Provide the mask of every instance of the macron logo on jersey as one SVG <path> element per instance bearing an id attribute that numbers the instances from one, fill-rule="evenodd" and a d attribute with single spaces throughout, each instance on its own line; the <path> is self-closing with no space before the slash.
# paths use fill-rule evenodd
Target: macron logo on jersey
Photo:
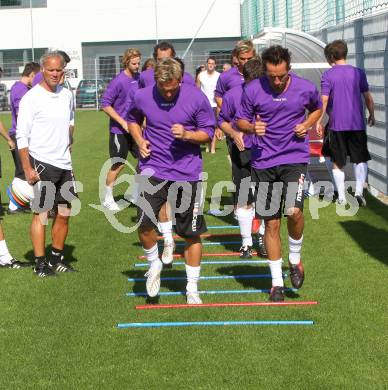
<path id="1" fill-rule="evenodd" d="M 287 98 L 283 97 L 284 98 L 273 98 L 273 101 L 276 102 L 287 102 Z"/>

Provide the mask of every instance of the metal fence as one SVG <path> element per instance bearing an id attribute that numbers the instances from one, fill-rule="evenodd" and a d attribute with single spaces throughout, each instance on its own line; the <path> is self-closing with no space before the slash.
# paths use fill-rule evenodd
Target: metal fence
<path id="1" fill-rule="evenodd" d="M 375 103 L 376 126 L 367 128 L 368 140 L 368 146 L 372 159 L 369 163 L 369 172 L 368 181 L 372 188 L 388 195 L 388 144 L 387 139 L 388 127 L 388 12 L 380 15 L 356 20 L 353 22 L 332 27 L 314 33 L 315 36 L 325 42 L 329 42 L 338 39 L 345 39 L 349 47 L 348 62 L 354 65 L 365 69 L 370 87 Z"/>
<path id="2" fill-rule="evenodd" d="M 388 0 L 324 0 L 320 2 L 313 0 L 245 0 L 241 7 L 241 16 L 242 36 L 249 37 L 258 33 L 265 27 L 278 27 L 291 28 L 307 32 L 312 32 L 316 31 L 343 23 L 347 23 L 356 19 L 388 11 Z"/>
<path id="3" fill-rule="evenodd" d="M 67 86 L 73 90 L 77 108 L 90 108 L 99 109 L 102 94 L 109 82 L 122 70 L 121 59 L 121 55 L 100 56 L 95 58 L 88 58 L 83 61 L 82 68 L 82 78 L 80 70 L 72 68 L 71 62 L 66 69 Z M 5 111 L 10 109 L 10 90 L 13 84 L 19 79 L 25 63 L 30 61 L 26 57 L 23 61 L 11 62 L 3 62 L 2 65 L 4 77 L 0 81 L 0 111 Z M 211 56 L 216 59 L 217 67 L 217 71 L 222 72 L 222 67 L 224 63 L 231 63 L 231 46 L 230 50 L 226 50 L 210 51 L 202 53 L 195 53 L 189 52 L 184 61 L 185 67 L 185 71 L 190 74 L 195 79 L 197 68 L 201 65 L 205 65 L 208 57 Z M 184 53 L 178 51 L 176 56 L 180 57 Z M 143 63 L 148 58 L 143 58 Z"/>

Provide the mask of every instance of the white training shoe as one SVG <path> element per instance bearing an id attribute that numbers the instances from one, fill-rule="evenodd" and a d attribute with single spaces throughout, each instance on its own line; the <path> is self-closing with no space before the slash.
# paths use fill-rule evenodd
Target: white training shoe
<path id="1" fill-rule="evenodd" d="M 203 303 L 200 297 L 198 292 L 187 292 L 186 295 L 187 300 L 187 304 L 201 304 Z"/>
<path id="2" fill-rule="evenodd" d="M 164 243 L 164 247 L 161 259 L 164 264 L 171 264 L 173 261 L 173 257 L 174 251 L 176 246 L 174 241 L 170 242 Z"/>
<path id="3" fill-rule="evenodd" d="M 103 206 L 107 209 L 111 211 L 120 211 L 120 208 L 116 202 L 111 200 L 109 201 L 105 200 L 103 203 Z"/>
<path id="4" fill-rule="evenodd" d="M 154 297 L 158 295 L 159 294 L 160 286 L 160 276 L 162 268 L 162 265 L 159 260 L 157 265 L 155 265 L 151 266 L 149 270 L 145 273 L 145 277 L 147 277 L 146 283 L 146 287 L 147 293 L 149 297 Z"/>
<path id="5" fill-rule="evenodd" d="M 336 205 L 344 206 L 344 208 L 347 204 L 347 200 L 345 199 L 337 199 L 336 203 L 338 204 Z"/>

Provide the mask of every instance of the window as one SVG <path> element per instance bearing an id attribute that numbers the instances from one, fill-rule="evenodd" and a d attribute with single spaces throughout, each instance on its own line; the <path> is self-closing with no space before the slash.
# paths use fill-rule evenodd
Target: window
<path id="1" fill-rule="evenodd" d="M 231 55 L 232 51 L 230 50 L 214 50 L 209 52 L 209 56 L 215 57 L 217 62 L 216 69 L 218 72 L 222 72 L 222 68 L 224 63 L 230 63 L 231 65 Z"/>
<path id="2" fill-rule="evenodd" d="M 116 76 L 116 56 L 102 56 L 98 58 L 98 71 L 99 78 L 105 80 L 109 81 Z"/>
<path id="3" fill-rule="evenodd" d="M 32 61 L 32 52 L 31 47 L 27 49 L 1 50 L 0 51 L 0 66 L 3 70 L 3 79 L 18 79 L 21 74 L 20 68 L 23 68 L 25 64 Z M 47 48 L 35 48 L 34 51 L 34 56 L 35 62 L 39 62 L 40 58 L 47 50 Z"/>
<path id="4" fill-rule="evenodd" d="M 30 0 L 0 0 L 0 8 L 30 8 Z M 31 0 L 31 4 L 32 8 L 47 8 L 47 0 Z"/>

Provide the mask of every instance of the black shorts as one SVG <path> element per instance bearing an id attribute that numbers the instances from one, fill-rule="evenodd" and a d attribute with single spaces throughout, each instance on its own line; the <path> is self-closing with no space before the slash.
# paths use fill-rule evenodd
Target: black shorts
<path id="1" fill-rule="evenodd" d="M 123 134 L 114 134 L 110 133 L 109 144 L 109 148 L 110 158 L 121 158 L 126 161 L 129 151 L 134 158 L 138 159 L 138 151 L 137 146 L 131 135 L 127 133 Z"/>
<path id="2" fill-rule="evenodd" d="M 203 207 L 202 182 L 184 182 L 166 181 L 153 177 L 149 178 L 144 176 L 138 175 L 136 180 L 139 184 L 139 190 L 140 196 L 137 203 L 138 207 L 138 220 L 141 226 L 156 226 L 159 212 L 162 206 L 168 201 L 171 207 L 173 225 L 177 234 L 183 237 L 195 237 L 207 231 L 207 229 L 203 214 Z"/>
<path id="3" fill-rule="evenodd" d="M 26 181 L 24 171 L 22 166 L 19 154 L 17 145 L 16 136 L 17 135 L 13 134 L 9 136 L 13 141 L 15 144 L 15 149 L 11 151 L 12 156 L 14 161 L 15 169 L 14 178 L 19 178 Z"/>
<path id="4" fill-rule="evenodd" d="M 350 156 L 350 162 L 355 163 L 368 162 L 371 158 L 367 146 L 367 136 L 365 131 L 334 131 L 329 129 L 325 131 L 325 135 L 322 150 L 322 154 L 330 159 L 339 166 L 342 167 L 346 165 L 347 156 Z"/>
<path id="5" fill-rule="evenodd" d="M 267 220 L 272 219 L 280 219 L 282 214 L 288 215 L 287 209 L 296 208 L 303 210 L 304 198 L 304 182 L 307 170 L 307 164 L 289 164 L 287 165 L 282 165 L 260 170 L 252 168 L 252 181 L 255 185 L 255 205 L 256 215 L 261 219 Z"/>
<path id="6" fill-rule="evenodd" d="M 56 208 L 60 205 L 71 209 L 71 202 L 78 197 L 76 190 L 74 176 L 72 170 L 65 170 L 37 160 L 30 156 L 30 160 L 33 168 L 39 173 L 40 179 L 41 180 L 34 185 L 34 198 L 32 202 L 31 209 L 35 212 L 45 212 L 50 210 L 54 207 Z"/>
<path id="7" fill-rule="evenodd" d="M 232 167 L 232 180 L 236 188 L 233 197 L 234 205 L 244 206 L 250 204 L 254 202 L 253 194 L 251 188 L 251 150 L 247 149 L 243 151 L 239 151 L 237 147 L 228 136 L 228 147 L 230 155 Z"/>

